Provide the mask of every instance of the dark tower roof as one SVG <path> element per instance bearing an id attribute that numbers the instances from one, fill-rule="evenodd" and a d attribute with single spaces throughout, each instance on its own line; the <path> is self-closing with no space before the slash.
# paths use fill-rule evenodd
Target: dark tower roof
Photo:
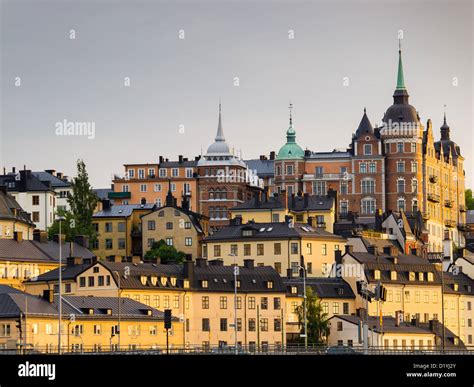
<path id="1" fill-rule="evenodd" d="M 417 111 L 413 106 L 409 104 L 409 96 L 405 84 L 403 68 L 401 48 L 400 47 L 399 52 L 397 83 L 393 96 L 393 104 L 387 110 L 383 118 L 384 123 L 390 121 L 395 122 L 418 123 L 419 119 Z"/>
<path id="2" fill-rule="evenodd" d="M 374 134 L 374 130 L 372 125 L 366 113 L 366 108 L 364 108 L 364 113 L 357 130 L 356 131 L 355 136 L 358 138 L 363 135 L 372 134 Z"/>
<path id="3" fill-rule="evenodd" d="M 450 140 L 450 128 L 446 120 L 446 113 L 444 113 L 444 119 L 443 124 L 440 128 L 441 132 L 441 140 L 444 141 Z"/>
<path id="4" fill-rule="evenodd" d="M 443 125 L 440 127 L 441 137 L 440 141 L 435 142 L 435 148 L 437 152 L 441 152 L 441 149 L 446 159 L 450 154 L 456 162 L 457 157 L 461 155 L 460 148 L 457 144 L 450 139 L 450 128 L 448 124 L 447 125 L 446 113 L 444 113 Z"/>

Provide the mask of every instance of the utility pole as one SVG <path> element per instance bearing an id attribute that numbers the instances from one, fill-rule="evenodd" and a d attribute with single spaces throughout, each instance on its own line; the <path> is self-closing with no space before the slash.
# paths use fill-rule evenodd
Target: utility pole
<path id="1" fill-rule="evenodd" d="M 238 266 L 234 266 L 234 321 L 235 341 L 235 353 L 237 356 L 238 352 L 238 344 L 237 331 L 238 333 L 237 324 L 237 277 L 239 274 L 239 268 Z"/>
<path id="2" fill-rule="evenodd" d="M 303 334 L 304 339 L 305 351 L 307 351 L 308 347 L 308 342 L 307 321 L 307 300 L 306 279 L 306 269 L 303 265 L 299 265 L 299 269 L 302 271 L 303 275 L 303 295 L 304 301 L 303 299 L 304 317 L 304 336 Z"/>
<path id="3" fill-rule="evenodd" d="M 120 326 L 121 322 L 121 281 L 120 274 L 118 271 L 114 271 L 114 274 L 116 274 L 118 281 L 117 280 L 118 288 L 118 323 L 117 327 L 118 343 L 118 351 L 120 351 L 121 345 L 121 330 Z"/>
<path id="4" fill-rule="evenodd" d="M 59 225 L 59 236 L 58 240 L 59 246 L 59 267 L 58 272 L 59 270 L 58 279 L 58 319 L 58 354 L 61 355 L 61 337 L 62 331 L 61 333 L 62 323 L 62 242 L 62 221 L 66 220 L 62 216 L 57 218 Z"/>

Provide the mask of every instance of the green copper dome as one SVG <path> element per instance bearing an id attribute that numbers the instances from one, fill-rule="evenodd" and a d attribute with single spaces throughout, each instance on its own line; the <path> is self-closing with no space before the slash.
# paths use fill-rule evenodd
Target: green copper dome
<path id="1" fill-rule="evenodd" d="M 276 158 L 277 160 L 300 159 L 304 159 L 304 152 L 302 148 L 296 143 L 296 133 L 294 129 L 290 119 L 290 125 L 286 133 L 287 141 L 285 145 L 281 147 Z"/>

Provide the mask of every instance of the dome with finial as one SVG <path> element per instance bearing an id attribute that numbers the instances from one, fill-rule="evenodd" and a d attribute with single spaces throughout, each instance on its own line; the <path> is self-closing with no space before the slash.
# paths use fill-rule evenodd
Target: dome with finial
<path id="1" fill-rule="evenodd" d="M 286 132 L 287 141 L 286 144 L 281 147 L 276 157 L 277 160 L 300 159 L 303 159 L 305 153 L 303 149 L 296 143 L 296 132 L 293 127 L 291 110 L 292 108 L 292 104 L 290 104 L 290 112 L 289 127 Z"/>
<path id="2" fill-rule="evenodd" d="M 221 110 L 221 105 L 219 102 L 219 110 L 218 127 L 217 132 L 214 143 L 213 143 L 208 147 L 206 155 L 224 156 L 231 155 L 229 145 L 226 143 L 222 125 Z"/>

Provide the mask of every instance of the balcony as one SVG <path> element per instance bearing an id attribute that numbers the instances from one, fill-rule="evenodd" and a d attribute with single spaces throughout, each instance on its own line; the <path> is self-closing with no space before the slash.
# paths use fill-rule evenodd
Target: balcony
<path id="1" fill-rule="evenodd" d="M 130 199 L 131 197 L 131 192 L 109 192 L 108 194 L 108 198 L 111 199 Z"/>
<path id="2" fill-rule="evenodd" d="M 310 181 L 316 180 L 329 181 L 351 180 L 353 179 L 353 175 L 348 173 L 324 173 L 322 174 L 304 174 L 303 176 L 303 180 Z"/>
<path id="3" fill-rule="evenodd" d="M 446 227 L 451 228 L 455 228 L 456 226 L 456 221 L 452 220 L 445 220 L 445 222 L 444 222 Z"/>
<path id="4" fill-rule="evenodd" d="M 444 206 L 448 208 L 452 208 L 453 206 L 453 201 L 449 200 L 445 200 Z"/>
<path id="5" fill-rule="evenodd" d="M 466 205 L 461 204 L 460 206 L 459 204 L 459 211 L 462 212 L 466 212 L 467 210 L 467 209 Z"/>
<path id="6" fill-rule="evenodd" d="M 424 221 L 426 221 L 430 219 L 430 214 L 428 212 L 424 212 L 422 215 Z"/>
<path id="7" fill-rule="evenodd" d="M 438 181 L 438 176 L 436 175 L 430 175 L 429 177 L 429 181 L 432 183 L 437 183 Z"/>
<path id="8" fill-rule="evenodd" d="M 428 193 L 427 197 L 429 201 L 437 203 L 441 202 L 440 201 L 440 196 L 437 194 L 432 193 Z"/>

